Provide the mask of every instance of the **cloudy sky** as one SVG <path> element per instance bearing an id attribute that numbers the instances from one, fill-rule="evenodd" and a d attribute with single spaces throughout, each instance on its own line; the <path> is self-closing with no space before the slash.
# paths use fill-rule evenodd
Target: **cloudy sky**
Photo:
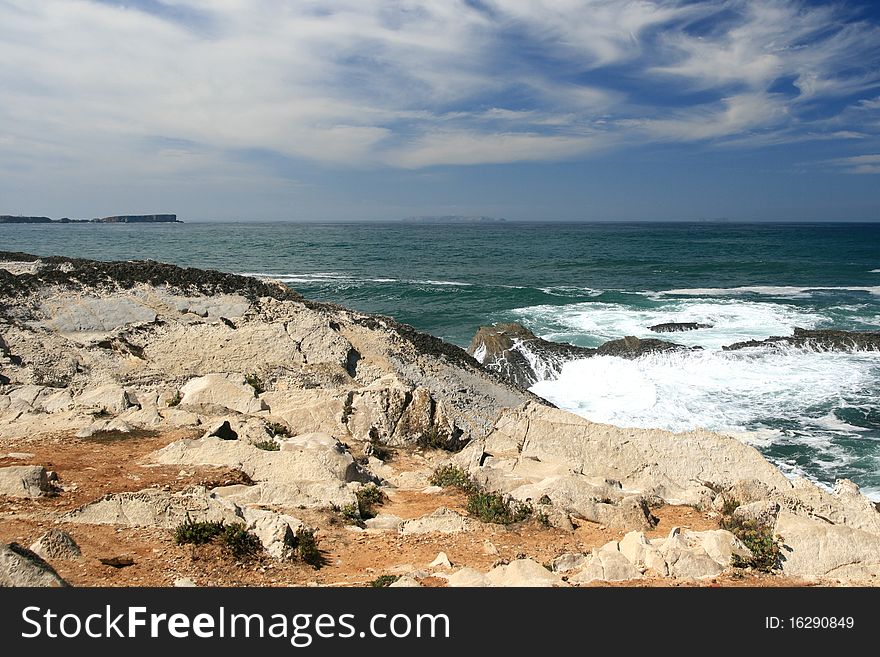
<path id="1" fill-rule="evenodd" d="M 483 214 L 518 220 L 687 220 L 724 217 L 734 220 L 880 220 L 880 3 L 791 0 L 375 0 L 0 0 L 0 213 L 85 217 L 127 212 L 175 212 L 190 220 L 326 220 L 395 219 L 414 214 Z"/>

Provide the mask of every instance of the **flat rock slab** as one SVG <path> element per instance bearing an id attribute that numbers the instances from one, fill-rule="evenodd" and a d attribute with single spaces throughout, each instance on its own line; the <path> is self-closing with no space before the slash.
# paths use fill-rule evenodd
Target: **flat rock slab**
<path id="1" fill-rule="evenodd" d="M 44 304 L 41 310 L 47 316 L 46 325 L 61 333 L 94 332 L 107 332 L 129 324 L 154 322 L 158 316 L 155 311 L 125 296 L 113 296 L 104 297 L 87 297 Z"/>

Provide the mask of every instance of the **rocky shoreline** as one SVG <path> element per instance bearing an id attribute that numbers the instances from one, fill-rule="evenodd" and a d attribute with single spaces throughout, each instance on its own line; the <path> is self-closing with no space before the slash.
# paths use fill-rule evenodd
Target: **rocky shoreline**
<path id="1" fill-rule="evenodd" d="M 593 350 L 543 341 L 519 326 L 480 330 L 470 353 L 390 319 L 306 300 L 285 286 L 270 281 L 149 262 L 115 263 L 0 252 L 0 543 L 0 585 L 90 584 L 116 573 L 115 584 L 132 584 L 124 572 L 139 572 L 169 586 L 174 581 L 151 551 L 173 556 L 183 579 L 198 579 L 208 562 L 217 582 L 259 585 L 303 583 L 364 585 L 366 571 L 393 573 L 394 585 L 567 586 L 616 581 L 631 583 L 726 581 L 766 570 L 782 582 L 875 584 L 880 573 L 880 512 L 846 479 L 831 493 L 805 480 L 790 481 L 751 447 L 718 433 L 625 429 L 592 423 L 563 411 L 525 390 L 535 368 L 516 347 L 525 343 L 552 365 L 576 355 L 609 354 L 634 357 L 649 350 L 686 348 L 672 342 L 623 338 Z M 206 547 L 188 553 L 176 542 L 185 523 L 239 527 L 259 544 L 259 566 L 230 566 Z M 135 566 L 96 564 L 95 546 L 110 546 L 105 530 L 132 542 Z M 303 563 L 308 538 L 334 557 L 318 572 Z M 744 528 L 772 539 L 774 563 L 763 565 Z M 851 341 L 813 334 L 794 337 L 842 349 Z"/>

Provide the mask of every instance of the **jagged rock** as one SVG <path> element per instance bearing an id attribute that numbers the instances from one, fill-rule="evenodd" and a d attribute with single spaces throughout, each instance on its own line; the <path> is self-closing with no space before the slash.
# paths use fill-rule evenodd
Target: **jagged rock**
<path id="1" fill-rule="evenodd" d="M 298 530 L 304 527 L 302 521 L 289 515 L 281 514 L 266 510 L 244 507 L 242 513 L 247 529 L 256 535 L 269 555 L 278 559 L 288 558 L 292 551 L 291 547 L 295 542 L 295 535 Z"/>
<path id="2" fill-rule="evenodd" d="M 605 356 L 613 356 L 633 359 L 649 353 L 688 349 L 683 345 L 652 338 L 642 339 L 632 336 L 606 342 L 599 346 L 596 350 L 596 355 Z"/>
<path id="3" fill-rule="evenodd" d="M 811 349 L 819 351 L 840 351 L 844 352 L 859 351 L 880 351 L 880 332 L 819 329 L 806 329 L 795 327 L 791 336 L 774 336 L 761 340 L 752 340 L 736 343 L 723 347 L 724 350 L 736 350 L 753 347 L 776 347 L 793 346 Z"/>
<path id="4" fill-rule="evenodd" d="M 579 570 L 583 568 L 587 565 L 588 559 L 587 555 L 575 553 L 565 553 L 553 559 L 552 564 L 553 571 L 559 573 L 566 573 L 572 571 Z"/>
<path id="5" fill-rule="evenodd" d="M 616 542 L 610 542 L 598 549 L 592 550 L 591 556 L 582 570 L 568 579 L 569 583 L 581 584 L 599 580 L 604 581 L 623 581 L 642 578 L 642 574 L 619 550 Z"/>
<path id="6" fill-rule="evenodd" d="M 485 580 L 489 586 L 502 587 L 548 587 L 565 585 L 560 576 L 550 572 L 540 564 L 530 559 L 518 559 L 508 564 L 495 567 L 485 575 Z"/>
<path id="7" fill-rule="evenodd" d="M 30 550 L 39 556 L 44 559 L 75 559 L 81 556 L 81 552 L 79 547 L 75 541 L 68 533 L 58 529 L 53 528 L 43 534 L 30 546 Z"/>
<path id="8" fill-rule="evenodd" d="M 242 516 L 238 507 L 211 494 L 202 487 L 195 487 L 189 490 L 176 493 L 155 489 L 109 494 L 98 500 L 84 505 L 63 515 L 61 521 L 88 524 L 110 524 L 128 526 L 159 527 L 166 529 L 174 529 L 188 519 L 194 522 L 208 521 L 241 522 Z"/>
<path id="9" fill-rule="evenodd" d="M 880 575 L 880 536 L 844 526 L 830 524 L 822 520 L 800 516 L 784 511 L 779 513 L 775 528 L 775 534 L 782 539 L 782 572 L 788 575 L 804 577 L 828 577 L 875 582 Z"/>
<path id="10" fill-rule="evenodd" d="M 687 530 L 683 531 L 676 527 L 672 529 L 667 540 L 657 548 L 665 560 L 669 575 L 677 578 L 694 579 L 702 579 L 716 576 L 730 565 L 731 558 L 734 553 L 744 559 L 750 559 L 752 554 L 744 545 L 729 532 L 722 530 L 695 532 Z"/>
<path id="11" fill-rule="evenodd" d="M 192 407 L 205 406 L 218 406 L 245 414 L 258 412 L 266 408 L 266 404 L 255 395 L 255 390 L 246 380 L 244 375 L 232 373 L 226 374 L 210 374 L 190 380 L 180 390 L 182 397 L 181 404 Z"/>
<path id="12" fill-rule="evenodd" d="M 430 514 L 411 520 L 404 521 L 399 530 L 402 535 L 433 533 L 457 533 L 468 531 L 469 527 L 466 518 L 454 511 L 442 506 Z"/>
<path id="13" fill-rule="evenodd" d="M 754 502 L 738 506 L 733 513 L 734 520 L 752 522 L 763 527 L 768 527 L 772 528 L 775 525 L 778 513 L 780 509 L 780 505 L 774 501 L 766 500 L 764 501 Z"/>
<path id="14" fill-rule="evenodd" d="M 713 328 L 713 325 L 694 322 L 669 322 L 657 324 L 647 328 L 654 332 L 664 333 L 665 332 L 680 332 L 696 330 L 706 328 Z"/>
<path id="15" fill-rule="evenodd" d="M 9 466 L 0 468 L 0 495 L 23 498 L 35 498 L 50 494 L 53 490 L 48 478 L 47 472 L 43 466 Z"/>
<path id="16" fill-rule="evenodd" d="M 428 566 L 430 568 L 442 568 L 451 569 L 452 565 L 446 553 L 441 551 L 437 556 Z"/>
<path id="17" fill-rule="evenodd" d="M 36 554 L 16 543 L 0 544 L 0 587 L 67 587 L 67 583 L 61 578 L 49 564 Z"/>
<path id="18" fill-rule="evenodd" d="M 565 362 L 588 357 L 594 354 L 596 350 L 563 343 L 552 342 L 540 338 L 519 323 L 499 323 L 489 326 L 479 327 L 471 342 L 468 352 L 487 369 L 494 371 L 515 384 L 525 389 L 530 387 L 540 380 L 556 378 Z"/>
<path id="19" fill-rule="evenodd" d="M 123 387 L 113 384 L 109 384 L 96 388 L 85 390 L 73 399 L 73 403 L 78 407 L 87 411 L 103 412 L 117 415 L 133 405 L 128 393 Z"/>
<path id="20" fill-rule="evenodd" d="M 618 549 L 625 558 L 639 570 L 653 570 L 661 575 L 668 575 L 668 569 L 665 560 L 657 547 L 647 538 L 643 532 L 634 531 L 628 533 L 618 543 Z"/>

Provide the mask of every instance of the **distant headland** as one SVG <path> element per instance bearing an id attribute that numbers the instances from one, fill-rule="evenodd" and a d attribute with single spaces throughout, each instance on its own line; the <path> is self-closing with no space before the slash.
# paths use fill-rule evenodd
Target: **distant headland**
<path id="1" fill-rule="evenodd" d="M 486 216 L 443 215 L 428 215 L 424 216 L 413 216 L 405 218 L 401 221 L 408 223 L 498 223 L 505 222 L 506 219 Z"/>
<path id="2" fill-rule="evenodd" d="M 125 223 L 184 223 L 177 219 L 177 214 L 150 214 L 148 215 L 119 215 L 90 219 L 72 219 L 65 217 L 57 220 L 41 216 L 24 216 L 0 215 L 0 224 L 41 224 L 96 223 L 112 224 Z"/>

